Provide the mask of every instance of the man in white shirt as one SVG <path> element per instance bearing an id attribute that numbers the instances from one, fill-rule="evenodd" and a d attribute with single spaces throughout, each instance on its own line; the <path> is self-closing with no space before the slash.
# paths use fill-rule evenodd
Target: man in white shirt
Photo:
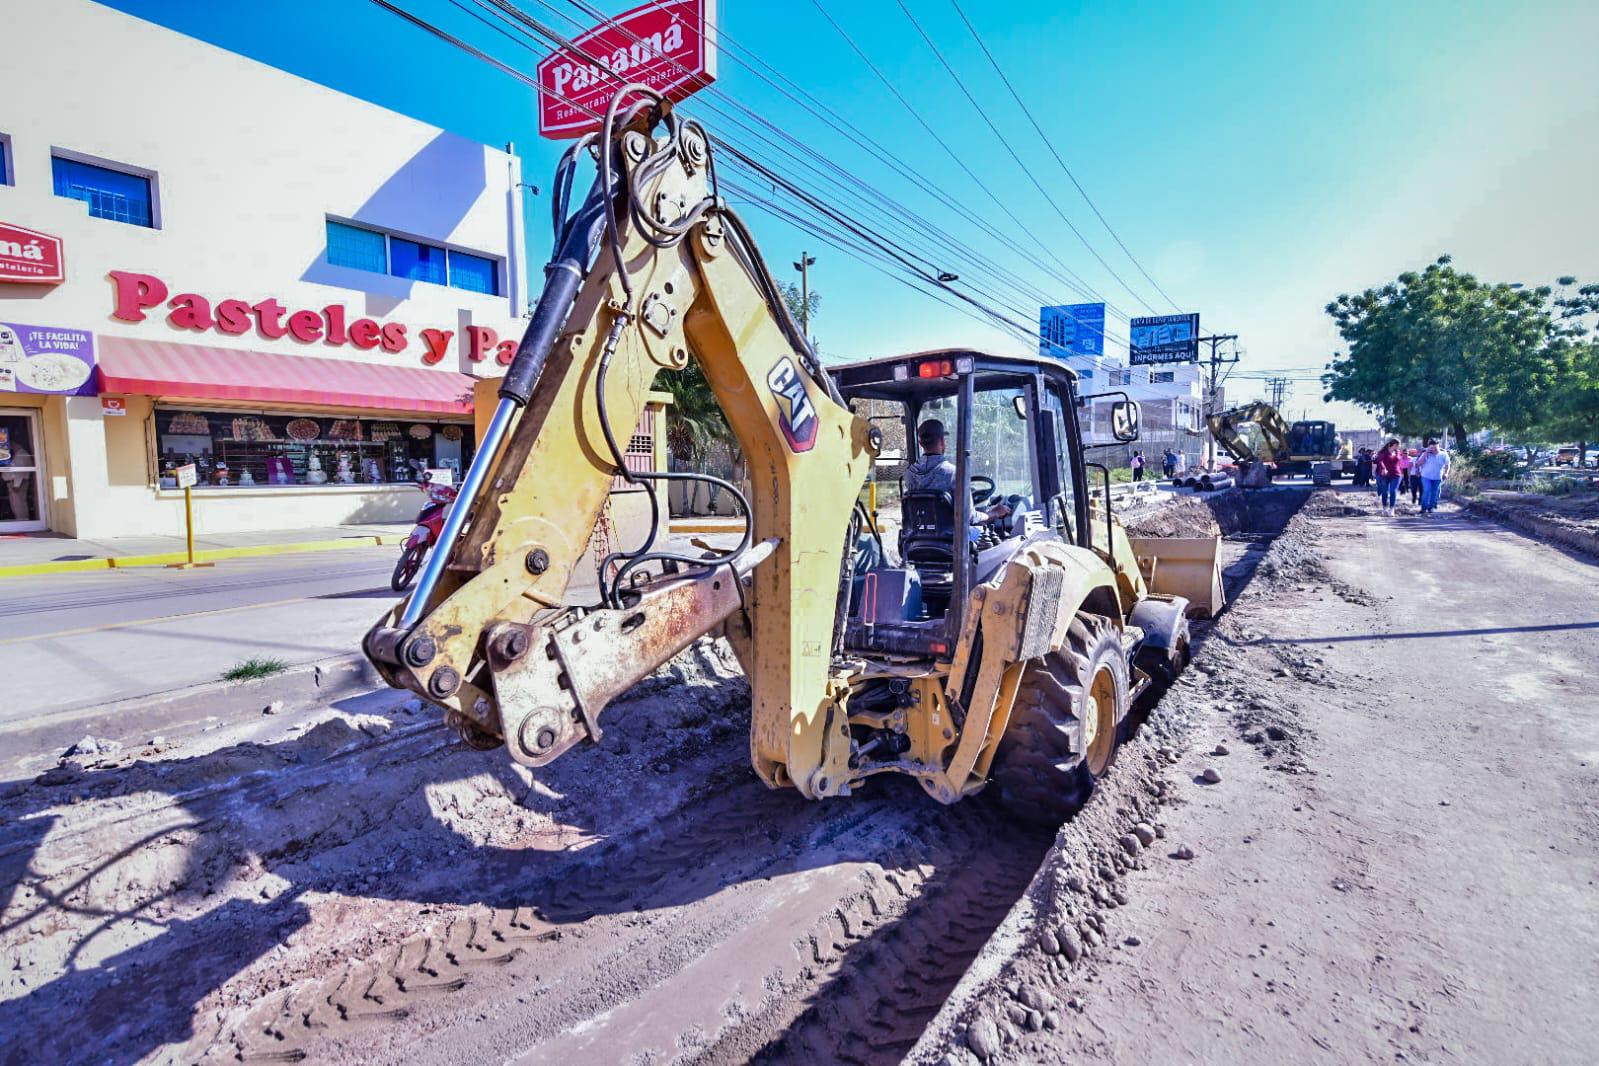
<path id="1" fill-rule="evenodd" d="M 1450 456 L 1440 448 L 1436 439 L 1428 437 L 1425 449 L 1416 461 L 1416 472 L 1421 480 L 1421 490 L 1420 509 L 1423 514 L 1436 512 L 1442 482 L 1446 477 L 1451 464 Z"/>

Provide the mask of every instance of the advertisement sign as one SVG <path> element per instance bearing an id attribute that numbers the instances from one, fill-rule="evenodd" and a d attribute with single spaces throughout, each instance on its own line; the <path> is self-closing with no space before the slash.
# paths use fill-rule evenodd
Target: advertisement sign
<path id="1" fill-rule="evenodd" d="M 1105 305 L 1101 303 L 1041 307 L 1039 332 L 1041 357 L 1061 359 L 1068 355 L 1099 356 L 1104 355 L 1104 337 Z"/>
<path id="2" fill-rule="evenodd" d="M 600 119 L 616 90 L 624 83 L 641 83 L 677 102 L 715 81 L 716 71 L 715 0 L 651 0 L 571 39 L 577 50 L 562 49 L 540 61 L 536 71 L 539 84 L 539 126 L 541 135 L 553 139 L 574 138 L 599 128 Z"/>
<path id="3" fill-rule="evenodd" d="M 90 331 L 0 322 L 0 392 L 96 396 L 98 389 L 93 379 L 94 357 L 93 335 Z"/>
<path id="4" fill-rule="evenodd" d="M 102 396 L 101 400 L 103 417 L 123 417 L 127 415 L 126 401 L 125 397 L 116 397 Z"/>
<path id="5" fill-rule="evenodd" d="M 197 464 L 189 463 L 174 468 L 173 472 L 175 476 L 178 488 L 193 488 L 197 483 Z"/>
<path id="6" fill-rule="evenodd" d="M 64 244 L 60 238 L 35 230 L 0 222 L 0 282 L 56 284 L 65 280 L 64 265 Z"/>
<path id="7" fill-rule="evenodd" d="M 1199 313 L 1183 314 L 1134 318 L 1130 320 L 1129 364 L 1138 365 L 1194 361 L 1198 359 Z"/>

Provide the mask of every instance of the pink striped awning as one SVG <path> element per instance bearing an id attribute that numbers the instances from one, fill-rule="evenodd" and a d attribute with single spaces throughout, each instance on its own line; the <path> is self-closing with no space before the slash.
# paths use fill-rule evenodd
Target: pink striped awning
<path id="1" fill-rule="evenodd" d="M 471 414 L 474 378 L 457 372 L 405 366 L 386 366 L 315 357 L 173 343 L 109 336 L 97 337 L 97 372 L 101 392 L 279 404 L 300 404 L 414 412 Z"/>

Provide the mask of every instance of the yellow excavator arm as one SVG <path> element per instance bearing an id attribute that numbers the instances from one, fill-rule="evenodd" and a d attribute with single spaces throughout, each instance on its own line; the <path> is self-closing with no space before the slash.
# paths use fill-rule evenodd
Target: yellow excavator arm
<path id="1" fill-rule="evenodd" d="M 368 632 L 364 650 L 386 679 L 446 708 L 448 720 L 473 743 L 505 746 L 513 760 L 542 766 L 584 738 L 599 739 L 601 714 L 610 700 L 696 639 L 722 625 L 750 680 L 754 705 L 751 756 L 762 778 L 815 796 L 829 791 L 823 767 L 838 765 L 850 742 L 827 669 L 836 646 L 836 608 L 855 502 L 880 443 L 878 432 L 848 410 L 795 325 L 743 222 L 717 197 L 709 138 L 646 87 L 629 85 L 611 102 L 602 132 L 575 143 L 556 174 L 556 245 L 543 294 L 500 390 L 501 398 L 463 482 L 460 496 L 412 595 Z M 628 472 L 616 436 L 636 425 L 658 371 L 682 371 L 691 356 L 699 361 L 748 463 L 750 496 L 727 484 L 750 518 L 739 547 L 711 559 L 684 557 L 651 540 L 604 561 L 599 605 L 569 605 L 565 592 L 617 476 L 650 482 L 652 507 L 666 506 L 656 482 L 695 475 Z M 567 218 L 565 204 L 579 157 L 590 150 L 600 172 L 587 199 Z"/>
<path id="2" fill-rule="evenodd" d="M 1240 463 L 1255 462 L 1273 463 L 1286 461 L 1290 456 L 1290 428 L 1276 408 L 1269 403 L 1253 402 L 1216 414 L 1207 416 L 1208 427 L 1216 440 Z M 1261 444 L 1258 449 L 1252 448 L 1241 433 L 1242 428 L 1250 424 L 1257 425 L 1261 435 Z"/>

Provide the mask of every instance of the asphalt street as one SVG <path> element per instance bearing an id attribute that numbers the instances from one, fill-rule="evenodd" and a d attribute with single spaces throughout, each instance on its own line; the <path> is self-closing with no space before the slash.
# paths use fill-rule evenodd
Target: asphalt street
<path id="1" fill-rule="evenodd" d="M 7 679 L 7 697 L 0 705 L 1 722 L 213 681 L 232 666 L 253 657 L 280 659 L 292 665 L 358 651 L 360 637 L 395 597 L 387 585 L 398 548 L 378 547 L 224 561 L 205 569 L 142 568 L 7 579 L 0 583 L 0 670 Z"/>

